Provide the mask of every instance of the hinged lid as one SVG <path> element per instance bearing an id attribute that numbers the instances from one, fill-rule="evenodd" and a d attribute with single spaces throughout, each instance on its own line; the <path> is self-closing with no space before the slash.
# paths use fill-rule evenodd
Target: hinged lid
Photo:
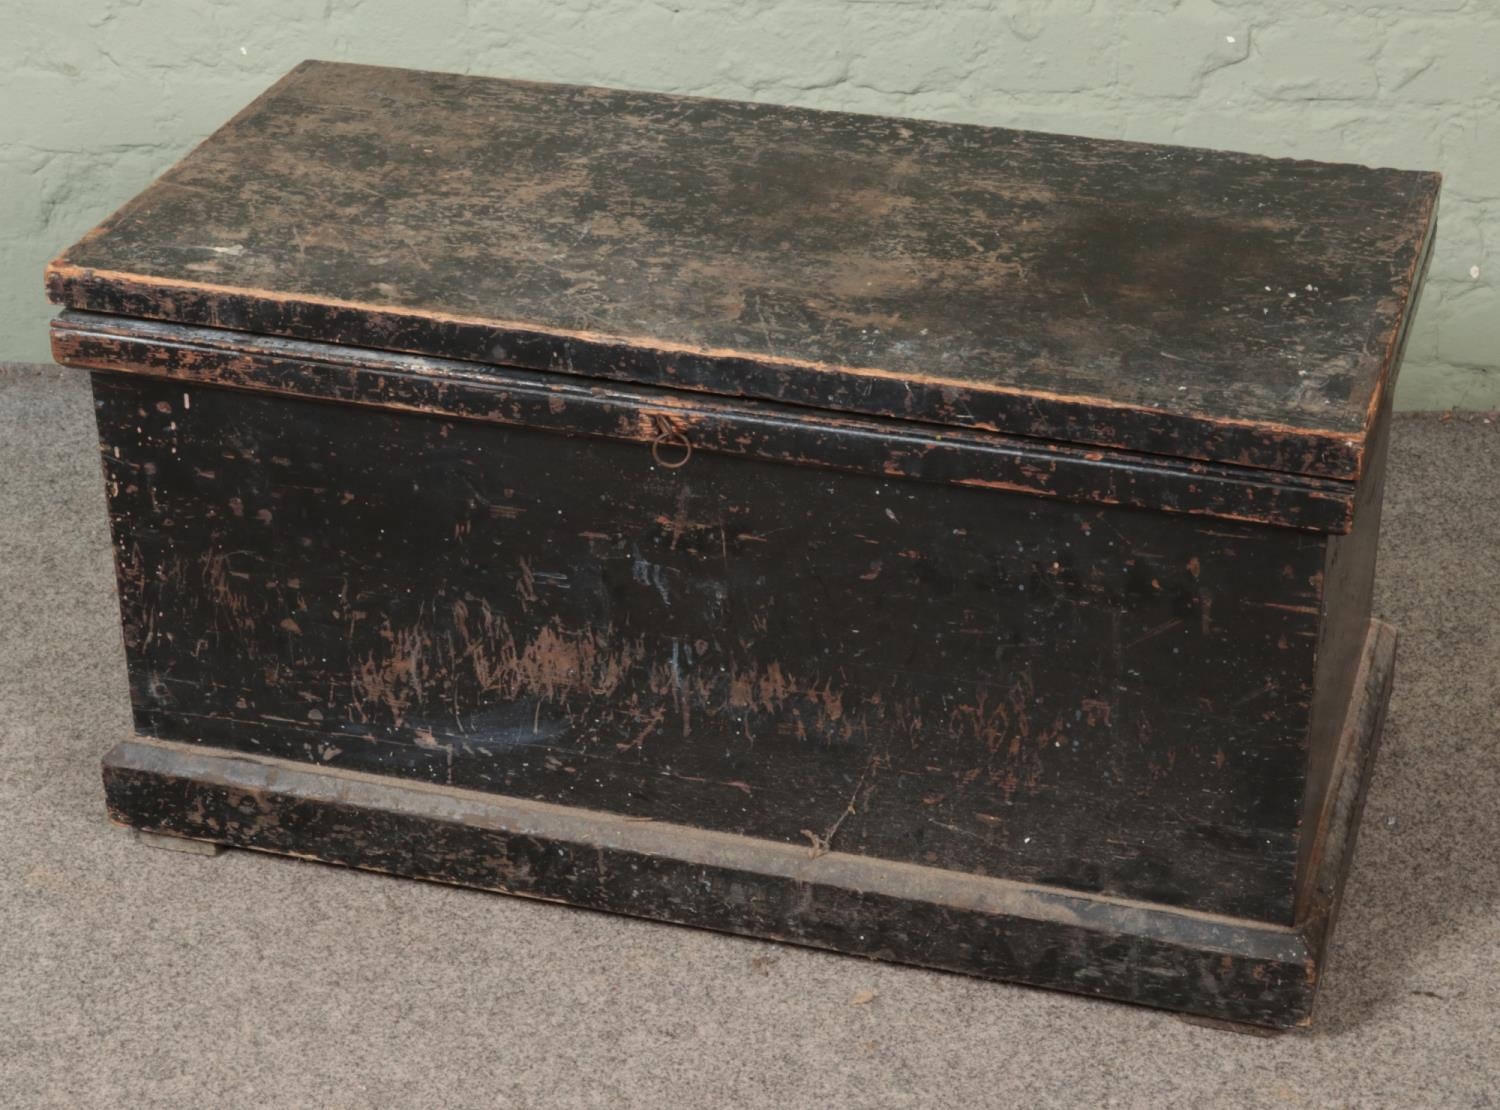
<path id="1" fill-rule="evenodd" d="M 1438 175 L 744 103 L 307 61 L 49 267 L 50 297 L 74 308 L 636 382 L 1336 478 L 1359 477 L 1366 437 L 1390 380 L 1432 232 Z"/>

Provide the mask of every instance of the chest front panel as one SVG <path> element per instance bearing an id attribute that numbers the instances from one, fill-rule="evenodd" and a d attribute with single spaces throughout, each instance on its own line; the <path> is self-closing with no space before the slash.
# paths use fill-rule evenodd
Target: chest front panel
<path id="1" fill-rule="evenodd" d="M 1307 532 L 694 453 L 682 466 L 642 445 L 100 374 L 95 383 L 137 723 L 153 735 L 808 845 L 1272 920 L 1290 914 L 1326 537 Z"/>

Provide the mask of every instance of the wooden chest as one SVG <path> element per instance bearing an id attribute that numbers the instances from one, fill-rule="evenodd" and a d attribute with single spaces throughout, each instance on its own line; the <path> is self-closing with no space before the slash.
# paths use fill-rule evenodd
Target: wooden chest
<path id="1" fill-rule="evenodd" d="M 306 62 L 48 268 L 57 361 L 92 371 L 137 734 L 104 759 L 110 815 L 138 828 L 1252 1022 L 1305 1023 L 1320 976 L 1391 678 L 1394 634 L 1369 616 L 1390 396 L 1435 225 L 1436 175 L 739 103 Z"/>

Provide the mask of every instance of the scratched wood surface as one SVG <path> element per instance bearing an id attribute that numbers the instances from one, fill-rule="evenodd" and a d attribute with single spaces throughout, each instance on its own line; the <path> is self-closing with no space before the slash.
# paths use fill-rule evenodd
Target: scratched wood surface
<path id="1" fill-rule="evenodd" d="M 1337 478 L 1358 477 L 1432 233 L 1437 175 L 729 102 L 325 63 L 305 63 L 49 268 L 51 297 L 76 308 L 661 385 Z"/>
<path id="2" fill-rule="evenodd" d="M 679 469 L 662 468 L 643 444 L 250 393 L 155 377 L 97 373 L 95 387 L 137 726 L 144 734 L 672 822 L 770 840 L 1291 923 L 1328 541 L 1317 532 L 1097 505 L 705 453 Z"/>
<path id="3" fill-rule="evenodd" d="M 52 323 L 54 357 L 68 365 L 374 408 L 520 426 L 637 444 L 672 468 L 708 454 L 722 454 L 980 489 L 1005 490 L 1060 500 L 1133 507 L 1338 533 L 1355 528 L 1354 509 L 1364 484 L 1114 450 L 820 411 L 770 402 L 722 398 L 633 385 L 612 385 L 512 367 L 502 374 L 455 361 L 69 310 Z"/>
<path id="4" fill-rule="evenodd" d="M 104 779 L 111 816 L 143 829 L 636 915 L 1246 1021 L 1285 1026 L 1305 1021 L 1320 975 L 1320 951 L 1295 930 L 951 873 L 837 852 L 815 857 L 795 847 L 697 829 L 464 791 L 423 789 L 400 780 L 146 739 L 121 743 L 105 760 Z"/>
<path id="5" fill-rule="evenodd" d="M 147 830 L 694 925 L 1277 1027 L 1307 1024 L 1325 970 L 1330 937 L 1353 850 L 1391 680 L 1394 633 L 1372 621 L 1348 714 L 1341 727 L 1335 782 L 1314 823 L 1309 906 L 1294 927 L 1239 920 L 1059 888 L 983 877 L 834 850 L 816 855 L 793 845 L 519 798 L 426 786 L 348 769 L 154 739 L 125 740 L 106 755 L 103 771 L 109 811 L 116 820 Z"/>

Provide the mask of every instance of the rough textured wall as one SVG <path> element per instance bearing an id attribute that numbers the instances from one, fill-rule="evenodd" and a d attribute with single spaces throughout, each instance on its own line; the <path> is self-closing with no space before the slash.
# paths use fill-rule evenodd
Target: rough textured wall
<path id="1" fill-rule="evenodd" d="M 1489 0 L 553 0 L 528 4 L 506 0 L 89 0 L 77 3 L 0 0 L 0 312 L 0 359 L 45 359 L 43 264 L 301 58 L 315 57 L 723 96 L 1443 171 L 1447 177 L 1433 273 L 1410 345 L 1398 401 L 1406 407 L 1500 406 L 1500 2 Z"/>

